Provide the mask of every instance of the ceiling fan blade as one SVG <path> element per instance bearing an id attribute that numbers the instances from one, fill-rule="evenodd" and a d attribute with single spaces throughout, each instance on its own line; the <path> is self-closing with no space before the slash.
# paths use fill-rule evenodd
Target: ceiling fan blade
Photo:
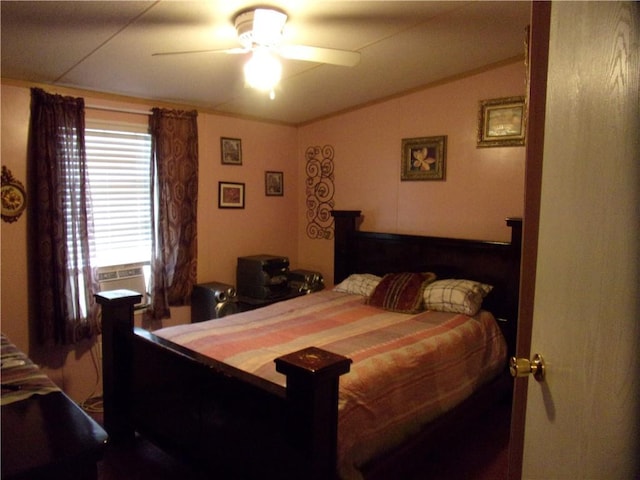
<path id="1" fill-rule="evenodd" d="M 277 51 L 283 58 L 307 61 L 343 66 L 354 66 L 358 64 L 360 60 L 360 52 L 352 51 L 301 45 L 281 45 L 277 47 Z"/>
<path id="2" fill-rule="evenodd" d="M 242 54 L 247 53 L 251 51 L 250 49 L 246 49 L 242 47 L 235 47 L 237 48 L 221 49 L 206 49 L 200 50 L 180 51 L 164 52 L 160 52 L 152 53 L 152 56 L 162 56 L 179 55 L 192 54 L 213 53 L 236 54 Z"/>

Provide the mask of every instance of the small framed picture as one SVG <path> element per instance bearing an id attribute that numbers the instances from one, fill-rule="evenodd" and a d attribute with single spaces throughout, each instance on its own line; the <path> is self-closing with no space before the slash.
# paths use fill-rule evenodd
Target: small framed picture
<path id="1" fill-rule="evenodd" d="M 509 97 L 480 101 L 477 147 L 490 147 L 521 146 L 525 144 L 526 122 L 525 101 L 523 96 Z"/>
<path id="2" fill-rule="evenodd" d="M 242 156 L 241 139 L 221 137 L 221 163 L 228 165 L 242 165 Z"/>
<path id="3" fill-rule="evenodd" d="M 225 182 L 219 182 L 218 203 L 218 208 L 237 208 L 242 209 L 245 205 L 245 183 Z"/>
<path id="4" fill-rule="evenodd" d="M 433 137 L 410 138 L 402 139 L 401 172 L 401 180 L 445 180 L 446 148 L 447 136 L 435 136 Z"/>
<path id="5" fill-rule="evenodd" d="M 283 196 L 284 189 L 283 180 L 283 172 L 271 171 L 267 171 L 265 174 L 265 192 L 266 196 Z"/>

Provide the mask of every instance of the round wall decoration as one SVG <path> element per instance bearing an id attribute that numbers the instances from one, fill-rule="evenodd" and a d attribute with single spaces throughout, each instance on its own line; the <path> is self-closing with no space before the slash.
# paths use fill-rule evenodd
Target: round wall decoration
<path id="1" fill-rule="evenodd" d="M 2 166 L 1 183 L 1 214 L 2 220 L 9 223 L 17 221 L 17 220 L 26 208 L 26 191 L 22 183 L 16 180 L 6 166 Z"/>

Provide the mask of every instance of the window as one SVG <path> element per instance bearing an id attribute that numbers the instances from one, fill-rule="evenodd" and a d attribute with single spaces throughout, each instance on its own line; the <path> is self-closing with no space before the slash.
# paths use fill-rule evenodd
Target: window
<path id="1" fill-rule="evenodd" d="M 99 267 L 137 263 L 149 263 L 151 256 L 151 210 L 150 187 L 151 136 L 139 128 L 117 127 L 103 128 L 88 123 L 85 134 L 87 165 L 94 222 L 95 251 L 93 265 Z"/>

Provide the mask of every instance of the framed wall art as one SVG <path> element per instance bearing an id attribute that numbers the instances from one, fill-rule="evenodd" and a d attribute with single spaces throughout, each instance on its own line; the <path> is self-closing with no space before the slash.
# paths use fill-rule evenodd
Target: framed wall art
<path id="1" fill-rule="evenodd" d="M 265 174 L 265 192 L 266 196 L 283 196 L 284 189 L 283 180 L 283 172 L 271 171 L 267 171 Z"/>
<path id="2" fill-rule="evenodd" d="M 221 137 L 221 163 L 228 165 L 242 165 L 242 156 L 241 139 L 224 137 Z"/>
<path id="3" fill-rule="evenodd" d="M 237 208 L 242 209 L 245 205 L 245 183 L 225 182 L 219 182 L 218 201 L 218 208 Z"/>
<path id="4" fill-rule="evenodd" d="M 521 146 L 525 144 L 526 122 L 525 100 L 523 95 L 515 97 L 509 97 L 480 101 L 477 147 L 490 147 Z"/>
<path id="5" fill-rule="evenodd" d="M 414 180 L 445 180 L 446 148 L 447 136 L 435 136 L 433 137 L 408 138 L 402 139 L 401 170 L 401 181 Z"/>

